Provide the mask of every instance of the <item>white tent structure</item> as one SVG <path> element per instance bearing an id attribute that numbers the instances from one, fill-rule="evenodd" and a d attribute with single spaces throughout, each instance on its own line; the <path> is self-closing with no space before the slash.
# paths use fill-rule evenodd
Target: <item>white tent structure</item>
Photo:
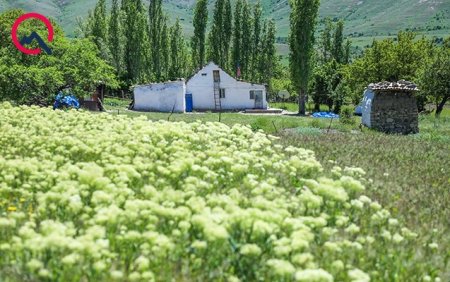
<path id="1" fill-rule="evenodd" d="M 210 62 L 187 81 L 187 93 L 192 94 L 193 110 L 233 110 L 256 109 L 268 109 L 265 85 L 251 83 L 237 80 L 228 74 L 213 62 Z"/>
<path id="2" fill-rule="evenodd" d="M 134 110 L 143 111 L 172 112 L 185 112 L 186 106 L 185 101 L 186 85 L 184 80 L 180 80 L 180 81 L 150 84 L 146 85 L 139 85 L 134 87 Z"/>

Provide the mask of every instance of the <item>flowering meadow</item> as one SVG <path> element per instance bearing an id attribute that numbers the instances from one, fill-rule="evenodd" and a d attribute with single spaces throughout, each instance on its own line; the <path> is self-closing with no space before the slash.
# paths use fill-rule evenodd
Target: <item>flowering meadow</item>
<path id="1" fill-rule="evenodd" d="M 439 244 L 431 242 L 422 250 L 416 250 L 414 243 L 420 235 L 406 228 L 378 203 L 364 195 L 366 182 L 364 170 L 355 168 L 334 168 L 328 178 L 312 151 L 274 144 L 275 138 L 241 125 L 228 126 L 220 123 L 151 122 L 144 117 L 132 118 L 120 115 L 94 114 L 78 111 L 56 111 L 34 107 L 14 107 L 4 102 L 0 107 L 0 281 L 313 281 L 440 281 L 432 257 Z"/>

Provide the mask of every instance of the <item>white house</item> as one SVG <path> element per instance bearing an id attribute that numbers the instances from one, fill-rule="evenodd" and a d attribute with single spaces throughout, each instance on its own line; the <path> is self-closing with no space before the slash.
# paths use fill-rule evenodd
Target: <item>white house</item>
<path id="1" fill-rule="evenodd" d="M 257 109 L 268 109 L 266 97 L 266 86 L 237 80 L 222 70 L 219 66 L 211 62 L 189 79 L 187 83 L 183 80 L 174 82 L 156 83 L 152 84 L 135 86 L 134 91 L 134 109 L 142 111 L 177 112 L 183 112 L 195 110 L 234 110 Z"/>
<path id="2" fill-rule="evenodd" d="M 232 110 L 255 109 L 268 109 L 266 89 L 265 85 L 251 83 L 237 80 L 222 70 L 219 66 L 212 62 L 210 62 L 187 81 L 187 95 L 192 94 L 192 102 L 194 110 Z"/>
<path id="3" fill-rule="evenodd" d="M 146 85 L 139 85 L 134 87 L 134 110 L 143 111 L 174 112 L 185 112 L 186 106 L 185 98 L 186 88 L 185 80 L 180 80 L 180 81 L 150 84 Z"/>

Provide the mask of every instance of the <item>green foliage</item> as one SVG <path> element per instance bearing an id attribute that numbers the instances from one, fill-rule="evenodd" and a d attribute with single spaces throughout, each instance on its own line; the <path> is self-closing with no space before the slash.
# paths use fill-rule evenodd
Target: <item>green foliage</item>
<path id="1" fill-rule="evenodd" d="M 306 110 L 306 100 L 307 90 L 311 69 L 311 58 L 313 54 L 314 36 L 320 0 L 294 0 L 289 2 L 292 10 L 290 17 L 291 26 L 290 31 L 290 65 L 292 80 L 294 85 L 299 92 L 299 114 L 305 114 Z"/>
<path id="2" fill-rule="evenodd" d="M 179 36 L 182 32 L 180 22 L 178 18 L 176 22 L 170 31 L 170 60 L 168 76 L 168 80 L 175 80 L 179 78 L 184 78 L 189 74 L 185 71 L 188 69 L 189 58 L 186 43 L 183 37 Z"/>
<path id="3" fill-rule="evenodd" d="M 334 112 L 339 113 L 341 107 L 350 93 L 350 91 L 343 78 L 343 67 L 350 62 L 350 47 L 351 43 L 348 39 L 344 42 L 343 32 L 344 26 L 343 20 L 333 24 L 330 19 L 325 19 L 325 27 L 321 35 L 317 51 L 316 49 L 315 64 L 312 80 L 310 86 L 313 92 L 312 96 L 315 106 L 315 111 L 319 111 L 320 104 L 327 104 L 330 109 L 334 107 Z"/>
<path id="4" fill-rule="evenodd" d="M 241 27 L 242 33 L 241 32 L 242 40 L 241 38 L 240 58 L 239 64 L 241 68 L 242 78 L 245 79 L 249 79 L 250 74 L 251 70 L 251 64 L 252 48 L 251 50 L 252 43 L 251 39 L 252 35 L 252 18 L 249 5 L 247 0 L 243 0 Z M 236 45 L 235 51 L 237 47 Z"/>
<path id="5" fill-rule="evenodd" d="M 133 0 L 122 0 L 121 9 L 122 18 L 121 19 L 124 38 L 123 47 L 124 53 L 124 77 L 128 84 L 146 81 L 149 77 L 148 69 L 150 69 L 148 65 L 149 61 L 149 53 L 150 51 L 148 47 L 149 41 L 147 29 L 148 24 L 146 15 L 141 2 Z"/>
<path id="6" fill-rule="evenodd" d="M 345 124 L 353 125 L 357 122 L 356 121 L 354 117 L 354 108 L 350 106 L 345 106 L 341 109 L 340 113 L 340 117 L 339 121 Z"/>
<path id="7" fill-rule="evenodd" d="M 212 27 L 211 27 L 209 35 L 209 60 L 215 62 L 225 70 L 230 70 L 230 64 L 229 60 L 232 36 L 233 28 L 233 20 L 232 9 L 230 0 L 217 0 L 215 3 Z"/>
<path id="8" fill-rule="evenodd" d="M 193 22 L 194 30 L 194 35 L 192 38 L 192 56 L 193 64 L 195 69 L 199 69 L 203 67 L 206 62 L 205 61 L 206 55 L 205 51 L 206 43 L 206 33 L 208 18 L 207 0 L 198 0 L 196 3 Z"/>
<path id="9" fill-rule="evenodd" d="M 420 77 L 420 81 L 422 93 L 425 96 L 436 105 L 436 116 L 439 116 L 443 110 L 445 105 L 450 98 L 450 47 L 448 43 L 450 43 L 450 38 L 448 38 L 445 44 L 441 47 L 437 47 L 433 48 L 433 53 L 431 58 Z"/>
<path id="10" fill-rule="evenodd" d="M 408 32 L 399 32 L 396 40 L 388 39 L 381 41 L 374 41 L 371 47 L 367 49 L 362 57 L 357 59 L 344 70 L 346 80 L 352 92 L 352 100 L 356 105 L 360 101 L 363 91 L 370 83 L 384 81 L 397 81 L 403 79 L 417 82 L 420 74 L 427 63 L 431 51 L 432 43 L 423 38 L 419 40 L 415 40 L 415 34 Z"/>
<path id="11" fill-rule="evenodd" d="M 111 55 L 111 60 L 112 66 L 114 66 L 116 70 L 119 74 L 123 73 L 123 59 L 124 55 L 123 50 L 123 44 L 124 40 L 123 37 L 121 17 L 121 13 L 119 5 L 119 0 L 113 0 L 112 4 L 111 13 L 109 18 L 108 41 L 109 50 Z"/>
<path id="12" fill-rule="evenodd" d="M 59 90 L 65 87 L 71 87 L 74 94 L 80 97 L 90 94 L 99 83 L 104 83 L 108 86 L 113 88 L 118 85 L 112 68 L 100 58 L 98 48 L 89 40 L 69 40 L 65 38 L 59 26 L 53 22 L 55 29 L 55 40 L 49 44 L 53 51 L 52 55 L 25 56 L 17 50 L 11 41 L 0 41 L 0 100 L 10 100 L 19 103 L 49 105 Z M 24 12 L 20 10 L 11 10 L 0 15 L 0 32 L 1 36 L 9 34 L 12 23 Z M 28 21 L 20 26 L 19 37 L 30 34 L 32 29 L 41 34 L 45 34 L 46 28 L 38 21 Z M 36 43 L 32 44 L 37 47 Z"/>
<path id="13" fill-rule="evenodd" d="M 243 0 L 237 0 L 235 5 L 234 18 L 233 44 L 232 51 L 231 67 L 234 73 L 235 69 L 237 69 L 238 65 L 243 68 L 242 62 L 243 50 L 246 48 L 242 48 L 243 44 L 243 31 L 242 29 L 245 19 L 243 16 L 243 4 L 244 6 Z"/>

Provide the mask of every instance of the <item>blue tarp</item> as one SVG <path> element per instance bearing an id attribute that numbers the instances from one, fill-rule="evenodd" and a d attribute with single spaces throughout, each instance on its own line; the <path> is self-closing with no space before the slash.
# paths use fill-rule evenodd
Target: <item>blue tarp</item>
<path id="1" fill-rule="evenodd" d="M 335 119 L 339 118 L 339 115 L 335 114 L 331 112 L 317 112 L 313 114 L 312 113 L 312 117 L 317 118 L 331 118 Z"/>
<path id="2" fill-rule="evenodd" d="M 78 100 L 75 96 L 71 95 L 64 95 L 61 91 L 56 97 L 53 109 L 70 108 L 80 109 L 80 105 Z"/>

